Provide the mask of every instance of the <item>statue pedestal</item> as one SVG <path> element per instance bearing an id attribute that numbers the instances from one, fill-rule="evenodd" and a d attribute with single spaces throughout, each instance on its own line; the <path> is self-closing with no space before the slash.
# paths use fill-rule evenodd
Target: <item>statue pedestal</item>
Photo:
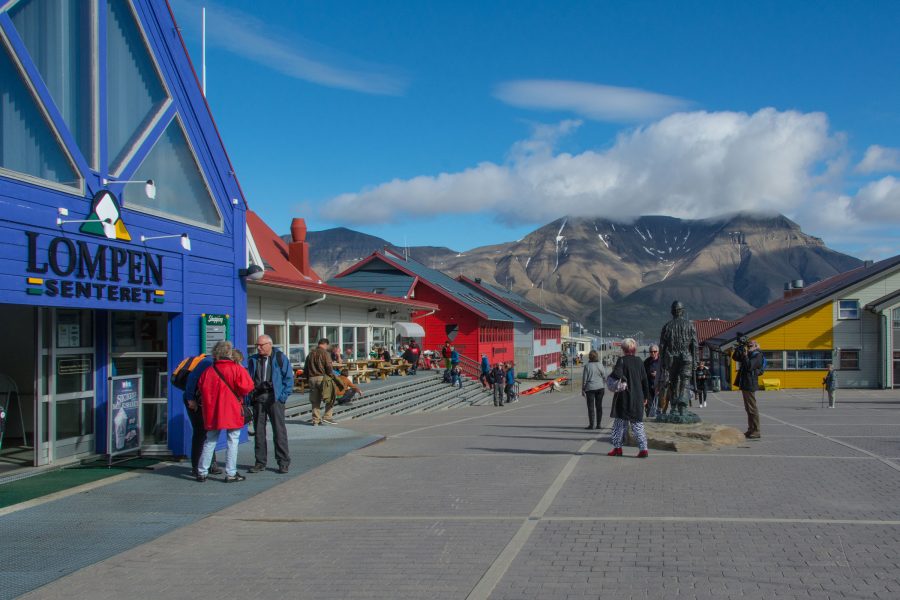
<path id="1" fill-rule="evenodd" d="M 735 446 L 746 441 L 744 434 L 735 428 L 711 423 L 679 424 L 669 423 L 645 422 L 644 424 L 650 449 L 680 452 L 703 452 L 715 450 L 722 447 Z M 637 445 L 631 436 L 630 428 L 626 429 L 625 445 L 632 446 Z"/>
<path id="2" fill-rule="evenodd" d="M 661 413 L 657 415 L 654 422 L 659 423 L 682 424 L 697 424 L 702 422 L 700 416 L 686 409 L 682 414 L 674 413 Z"/>

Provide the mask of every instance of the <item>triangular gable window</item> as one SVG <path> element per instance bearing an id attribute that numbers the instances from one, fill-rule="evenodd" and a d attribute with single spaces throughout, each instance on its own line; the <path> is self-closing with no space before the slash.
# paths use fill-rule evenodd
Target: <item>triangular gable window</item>
<path id="1" fill-rule="evenodd" d="M 96 96 L 93 73 L 91 35 L 93 28 L 92 3 L 79 0 L 64 0 L 60 2 L 48 2 L 40 0 L 25 0 L 14 5 L 9 14 L 30 55 L 66 124 L 88 163 L 96 168 L 94 133 L 94 103 Z"/>
<path id="2" fill-rule="evenodd" d="M 0 43 L 3 47 L 0 51 L 0 93 L 0 171 L 13 171 L 9 175 L 23 174 L 63 186 L 69 191 L 81 191 L 82 179 L 66 152 L 35 96 L 26 82 L 18 65 L 6 47 L 5 39 Z"/>
<path id="3" fill-rule="evenodd" d="M 129 183 L 125 188 L 125 204 L 127 208 L 144 211 L 163 216 L 167 216 L 214 228 L 221 228 L 222 220 L 187 138 L 178 118 L 174 118 L 136 172 L 130 179 L 140 181 L 153 180 L 157 188 L 156 199 L 150 199 L 146 196 L 144 183 Z"/>
<path id="4" fill-rule="evenodd" d="M 107 0 L 107 47 L 106 54 L 107 76 L 107 140 L 111 174 L 118 174 L 136 149 L 143 135 L 158 119 L 171 101 L 129 3 L 121 0 Z"/>

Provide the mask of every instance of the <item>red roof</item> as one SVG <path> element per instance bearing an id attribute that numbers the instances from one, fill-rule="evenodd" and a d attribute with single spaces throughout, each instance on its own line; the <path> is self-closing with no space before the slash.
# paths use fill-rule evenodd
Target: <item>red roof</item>
<path id="1" fill-rule="evenodd" d="M 333 286 L 323 283 L 318 275 L 310 268 L 307 273 L 301 273 L 289 260 L 288 245 L 254 212 L 248 210 L 246 220 L 254 242 L 264 263 L 265 270 L 262 280 L 248 282 L 254 285 L 263 285 L 300 290 L 342 297 L 373 300 L 382 303 L 400 305 L 418 309 L 437 310 L 438 306 L 431 303 L 347 289 Z"/>
<path id="2" fill-rule="evenodd" d="M 741 321 L 737 320 L 726 321 L 719 319 L 708 319 L 704 320 L 694 320 L 693 323 L 697 332 L 698 340 L 701 344 L 706 340 L 738 324 Z"/>

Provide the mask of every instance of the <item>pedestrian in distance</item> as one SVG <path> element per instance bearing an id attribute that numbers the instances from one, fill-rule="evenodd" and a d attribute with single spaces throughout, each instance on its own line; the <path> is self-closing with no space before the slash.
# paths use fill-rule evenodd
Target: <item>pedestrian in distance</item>
<path id="1" fill-rule="evenodd" d="M 493 383 L 493 387 L 492 391 L 494 406 L 503 406 L 504 402 L 505 372 L 501 363 L 497 362 L 489 374 Z"/>
<path id="2" fill-rule="evenodd" d="M 639 446 L 638 458 L 647 458 L 649 454 L 646 435 L 643 424 L 644 408 L 649 399 L 650 393 L 649 385 L 643 362 L 635 356 L 638 342 L 631 338 L 624 338 L 621 347 L 624 355 L 618 359 L 610 376 L 611 382 L 617 384 L 617 390 L 614 394 L 610 416 L 614 419 L 611 438 L 613 448 L 607 456 L 623 456 L 622 449 L 626 428 L 630 425 L 631 431 Z"/>
<path id="3" fill-rule="evenodd" d="M 507 399 L 507 403 L 513 403 L 519 401 L 515 392 L 515 365 L 512 361 L 506 363 L 505 378 L 505 383 L 506 383 L 504 391 Z"/>
<path id="4" fill-rule="evenodd" d="M 655 344 L 650 344 L 649 349 L 650 354 L 644 361 L 644 366 L 647 374 L 651 397 L 649 399 L 646 409 L 646 414 L 648 418 L 653 419 L 657 417 L 659 397 L 657 391 L 657 374 L 659 373 L 660 365 L 659 347 Z"/>
<path id="5" fill-rule="evenodd" d="M 480 371 L 481 371 L 479 379 L 482 384 L 483 389 L 487 389 L 493 385 L 490 381 L 490 365 L 486 354 L 482 354 L 480 365 Z"/>
<path id="6" fill-rule="evenodd" d="M 710 370 L 704 361 L 699 361 L 698 365 L 695 371 L 696 390 L 699 407 L 706 407 L 707 403 L 707 390 L 711 375 Z"/>
<path id="7" fill-rule="evenodd" d="M 828 372 L 823 380 L 823 385 L 824 389 L 827 393 L 828 399 L 828 404 L 829 408 L 835 408 L 835 393 L 838 386 L 836 371 L 835 371 L 832 363 L 827 363 Z"/>
<path id="8" fill-rule="evenodd" d="M 268 446 L 267 441 L 267 424 L 271 423 L 278 472 L 283 474 L 288 472 L 291 460 L 289 452 L 285 418 L 285 403 L 293 391 L 294 379 L 293 372 L 289 358 L 280 350 L 274 347 L 272 338 L 266 334 L 258 337 L 256 345 L 257 353 L 249 357 L 247 370 L 255 385 L 250 398 L 253 410 L 253 418 L 255 429 L 255 465 L 247 471 L 253 473 L 264 471 L 266 467 Z"/>
<path id="9" fill-rule="evenodd" d="M 328 351 L 329 339 L 323 338 L 318 341 L 316 348 L 308 354 L 304 368 L 304 374 L 307 378 L 310 402 L 312 407 L 311 425 L 317 426 L 322 423 L 333 424 L 332 413 L 336 395 L 333 372 L 334 368 Z M 325 401 L 325 414 L 320 416 L 321 403 Z"/>
<path id="10" fill-rule="evenodd" d="M 444 364 L 445 370 L 450 370 L 451 366 L 451 354 L 453 350 L 451 343 L 448 339 L 441 349 L 441 356 L 444 360 Z"/>
<path id="11" fill-rule="evenodd" d="M 745 409 L 748 419 L 748 429 L 745 433 L 746 439 L 757 439 L 761 437 L 759 413 L 755 394 L 759 387 L 758 380 L 763 368 L 763 357 L 756 340 L 748 340 L 743 334 L 738 334 L 738 341 L 736 349 L 732 352 L 731 359 L 740 366 L 735 379 L 735 385 L 741 390 Z"/>
<path id="12" fill-rule="evenodd" d="M 240 432 L 244 425 L 243 409 L 244 397 L 254 389 L 254 382 L 245 369 L 232 359 L 232 342 L 222 340 L 215 345 L 212 352 L 214 363 L 203 372 L 197 385 L 202 399 L 204 426 L 206 430 L 206 439 L 198 466 L 197 482 L 206 482 L 215 448 L 222 432 L 226 434 L 227 445 L 226 449 L 225 482 L 239 482 L 245 479 L 237 470 L 237 455 Z"/>
<path id="13" fill-rule="evenodd" d="M 600 429 L 602 418 L 602 405 L 605 389 L 607 374 L 599 361 L 599 353 L 595 350 L 590 350 L 588 360 L 583 369 L 582 386 L 582 395 L 586 398 L 589 422 L 587 429 Z"/>

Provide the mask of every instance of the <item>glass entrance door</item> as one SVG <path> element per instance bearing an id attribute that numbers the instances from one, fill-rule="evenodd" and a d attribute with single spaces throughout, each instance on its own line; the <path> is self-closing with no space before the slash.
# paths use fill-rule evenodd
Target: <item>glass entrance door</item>
<path id="1" fill-rule="evenodd" d="M 47 464 L 58 459 L 91 453 L 95 447 L 94 424 L 95 384 L 94 312 L 89 310 L 55 309 L 41 309 L 39 322 L 40 358 L 38 365 L 39 399 L 36 405 L 35 437 L 39 442 L 36 457 L 37 464 Z"/>

